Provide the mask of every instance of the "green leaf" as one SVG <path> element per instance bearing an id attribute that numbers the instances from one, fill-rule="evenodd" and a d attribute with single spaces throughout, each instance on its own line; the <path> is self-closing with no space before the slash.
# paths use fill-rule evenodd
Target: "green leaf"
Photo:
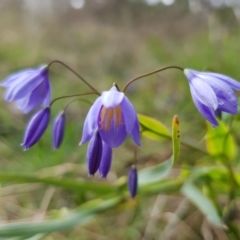
<path id="1" fill-rule="evenodd" d="M 227 127 L 223 122 L 219 121 L 219 127 L 215 128 L 213 128 L 208 122 L 207 125 L 206 144 L 207 151 L 208 151 L 210 155 L 212 155 L 217 156 L 222 155 L 228 158 L 228 159 L 232 159 L 235 156 L 236 152 L 236 145 L 235 141 L 233 137 L 229 132 Z"/>
<path id="2" fill-rule="evenodd" d="M 45 238 L 48 234 L 49 233 L 46 233 L 42 234 L 37 234 L 28 238 L 22 239 L 23 240 L 38 240 L 45 239 Z"/>
<path id="3" fill-rule="evenodd" d="M 36 182 L 54 186 L 68 189 L 78 191 L 92 191 L 95 193 L 108 193 L 114 191 L 114 187 L 108 184 L 100 183 L 98 182 L 96 183 L 88 181 L 80 180 L 74 180 L 67 178 L 61 178 L 61 179 L 54 177 L 41 177 L 31 174 L 8 173 L 1 173 L 0 171 L 0 183 L 12 182 L 21 183 L 36 183 Z"/>
<path id="4" fill-rule="evenodd" d="M 221 218 L 218 213 L 217 210 L 211 200 L 204 196 L 198 188 L 190 182 L 186 182 L 183 186 L 181 190 L 182 193 L 192 202 L 196 205 L 201 212 L 205 215 L 207 219 L 217 226 L 223 226 L 223 222 L 222 222 Z"/>
<path id="5" fill-rule="evenodd" d="M 138 114 L 138 118 L 140 123 L 142 135 L 148 138 L 155 140 L 159 140 L 170 139 L 171 137 L 171 136 L 167 128 L 160 122 L 155 119 L 149 117 L 141 114 Z"/>
<path id="6" fill-rule="evenodd" d="M 139 185 L 142 185 L 151 183 L 159 181 L 166 177 L 170 170 L 173 164 L 173 160 L 172 156 L 171 158 L 159 164 L 152 167 L 146 168 L 138 172 L 138 181 Z"/>
<path id="7" fill-rule="evenodd" d="M 175 179 L 164 179 L 160 181 L 152 183 L 152 184 L 145 185 L 141 185 L 139 193 L 144 196 L 148 197 L 153 194 L 155 195 L 161 193 L 166 194 L 179 193 L 184 181 L 184 179 L 177 178 Z"/>
<path id="8" fill-rule="evenodd" d="M 5 225 L 0 225 L 0 237 L 7 237 L 22 236 L 33 235 L 41 233 L 48 233 L 56 231 L 60 231 L 68 229 L 80 224 L 83 224 L 90 220 L 93 216 L 97 214 L 112 208 L 118 205 L 122 200 L 120 197 L 115 197 L 110 199 L 104 200 L 98 199 L 91 202 L 83 205 L 78 209 L 60 219 L 47 220 L 40 222 L 34 222 L 30 221 L 28 222 L 12 223 Z"/>
<path id="9" fill-rule="evenodd" d="M 180 133 L 179 124 L 179 120 L 177 115 L 176 114 L 173 118 L 172 123 L 172 136 L 173 152 L 173 158 L 175 164 L 178 159 L 180 151 Z"/>

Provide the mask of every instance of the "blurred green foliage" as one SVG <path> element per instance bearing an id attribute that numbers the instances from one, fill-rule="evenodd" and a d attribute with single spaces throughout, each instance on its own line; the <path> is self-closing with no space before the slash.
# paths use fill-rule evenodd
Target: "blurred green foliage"
<path id="1" fill-rule="evenodd" d="M 65 138 L 62 147 L 57 151 L 52 151 L 51 140 L 51 125 L 38 144 L 28 151 L 23 152 L 20 146 L 24 129 L 30 115 L 23 115 L 11 104 L 0 101 L 0 169 L 1 195 L 0 222 L 6 224 L 0 226 L 0 239 L 80 239 L 132 239 L 208 239 L 208 235 L 215 239 L 239 239 L 239 217 L 237 213 L 239 208 L 239 156 L 238 145 L 240 141 L 239 128 L 239 116 L 234 117 L 224 116 L 219 129 L 213 129 L 207 125 L 192 103 L 187 81 L 179 71 L 170 70 L 140 80 L 130 86 L 126 94 L 137 109 L 143 130 L 142 147 L 138 149 L 137 158 L 140 179 L 139 196 L 133 201 L 129 200 L 126 185 L 126 175 L 128 168 L 134 161 L 134 146 L 130 139 L 120 148 L 114 150 L 114 160 L 108 179 L 88 178 L 85 163 L 86 145 L 78 147 L 84 118 L 90 106 L 82 101 L 71 104 L 67 111 L 67 126 Z M 190 12 L 186 1 L 169 6 L 157 5 L 153 7 L 126 1 L 118 6 L 109 4 L 99 9 L 89 6 L 78 11 L 71 9 L 54 11 L 41 16 L 26 11 L 21 3 L 11 1 L 0 9 L 1 16 L 0 27 L 1 31 L 0 48 L 0 75 L 2 79 L 12 72 L 25 67 L 31 67 L 57 59 L 64 61 L 87 79 L 100 91 L 111 88 L 113 82 L 117 82 L 121 89 L 132 78 L 167 65 L 178 65 L 182 67 L 215 71 L 226 74 L 240 80 L 238 57 L 240 52 L 239 37 L 239 21 L 229 9 L 212 9 L 196 13 Z M 50 75 L 53 88 L 53 97 L 84 92 L 88 89 L 75 76 L 56 64 L 51 67 Z M 172 119 L 175 114 L 180 118 L 181 150 L 179 155 L 179 141 L 176 137 L 176 126 L 172 126 Z M 54 104 L 52 111 L 54 117 L 69 101 L 62 100 Z M 88 97 L 89 102 L 94 102 L 94 97 Z"/>

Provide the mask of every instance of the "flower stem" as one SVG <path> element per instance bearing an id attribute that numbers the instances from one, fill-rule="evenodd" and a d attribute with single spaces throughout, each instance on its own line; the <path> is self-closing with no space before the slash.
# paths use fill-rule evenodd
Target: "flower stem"
<path id="1" fill-rule="evenodd" d="M 53 61 L 48 64 L 48 68 L 54 63 L 58 63 L 62 65 L 70 71 L 75 75 L 81 80 L 90 88 L 99 95 L 101 95 L 92 85 L 87 82 L 87 80 L 86 80 L 74 70 L 66 64 L 63 62 L 59 60 L 55 60 Z"/>
<path id="2" fill-rule="evenodd" d="M 55 101 L 56 103 L 56 101 L 61 99 L 73 97 L 82 96 L 86 95 L 97 94 L 96 92 L 89 92 L 80 94 L 69 95 L 58 97 L 53 100 L 52 101 L 50 104 L 51 107 Z"/>
<path id="3" fill-rule="evenodd" d="M 123 92 L 125 92 L 129 85 L 138 80 L 145 77 L 152 75 L 156 73 L 158 73 L 165 70 L 170 69 L 177 69 L 181 71 L 185 70 L 184 69 L 178 66 L 167 66 L 169 67 L 165 67 L 151 72 L 144 74 L 132 79 L 127 83 L 123 89 Z"/>
<path id="4" fill-rule="evenodd" d="M 80 98 L 76 99 L 75 99 L 71 101 L 65 106 L 64 111 L 65 113 L 70 104 L 74 103 L 72 102 L 80 101 L 84 102 L 90 105 L 91 107 L 92 103 L 90 101 L 83 99 L 78 99 Z"/>
<path id="5" fill-rule="evenodd" d="M 238 183 L 235 177 L 234 172 L 234 171 L 230 162 L 230 159 L 226 156 L 224 154 L 223 159 L 223 163 L 227 169 L 229 173 L 229 182 L 230 180 L 229 187 L 229 203 L 233 200 L 235 199 L 235 192 L 238 187 Z M 231 116 L 228 126 L 228 131 L 225 136 L 223 143 L 222 149 L 225 149 L 225 146 L 227 142 L 228 137 L 230 137 L 230 134 L 232 126 L 234 116 Z"/>

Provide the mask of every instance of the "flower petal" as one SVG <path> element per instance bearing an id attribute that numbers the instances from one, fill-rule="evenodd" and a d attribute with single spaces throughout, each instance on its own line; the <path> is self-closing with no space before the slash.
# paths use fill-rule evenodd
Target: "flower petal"
<path id="1" fill-rule="evenodd" d="M 194 103 L 197 108 L 204 118 L 209 121 L 212 125 L 214 127 L 218 126 L 219 125 L 216 119 L 216 117 L 213 109 L 203 104 L 197 99 L 193 96 L 192 95 L 193 101 Z"/>
<path id="2" fill-rule="evenodd" d="M 66 117 L 64 112 L 61 112 L 54 120 L 53 124 L 52 133 L 52 138 L 53 146 L 54 150 L 55 150 L 59 148 L 62 142 L 64 137 L 65 129 Z"/>
<path id="3" fill-rule="evenodd" d="M 43 109 L 36 113 L 31 119 L 28 124 L 24 135 L 24 139 L 22 144 L 20 145 L 24 146 L 25 151 L 26 150 L 28 149 L 36 143 L 37 143 L 44 133 L 48 126 L 50 119 L 50 107 Z"/>
<path id="4" fill-rule="evenodd" d="M 127 97 L 124 97 L 120 105 L 123 115 L 124 121 L 126 128 L 127 133 L 130 134 L 133 128 L 134 124 L 137 120 L 137 115 L 135 110 L 132 104 L 128 99 Z"/>
<path id="5" fill-rule="evenodd" d="M 46 78 L 47 74 L 47 69 L 41 68 L 38 69 L 31 74 L 29 74 L 25 77 L 27 78 L 22 79 L 21 84 L 19 81 L 15 81 L 7 90 L 5 96 L 5 100 L 8 101 L 15 101 L 27 96 L 25 95 L 32 91 Z"/>
<path id="6" fill-rule="evenodd" d="M 190 87 L 191 94 L 200 102 L 205 105 L 216 110 L 218 106 L 218 101 L 216 95 L 210 85 L 204 81 L 200 78 L 193 78 L 191 82 L 189 83 Z"/>
<path id="7" fill-rule="evenodd" d="M 110 171 L 112 160 L 112 148 L 108 146 L 104 141 L 103 144 L 103 148 L 101 162 L 99 168 L 100 179 L 101 178 L 106 178 L 109 171 Z"/>
<path id="8" fill-rule="evenodd" d="M 125 129 L 125 124 L 123 121 L 121 124 L 117 124 L 116 114 L 115 113 L 111 120 L 110 118 L 110 122 L 107 129 L 103 128 L 101 128 L 100 123 L 100 121 L 109 121 L 109 119 L 100 120 L 100 115 L 99 113 L 98 122 L 98 126 L 99 132 L 102 138 L 102 140 L 112 148 L 118 147 L 122 144 L 125 139 L 127 135 L 126 128 Z M 123 116 L 120 118 L 123 119 Z M 101 111 L 100 112 L 101 114 Z"/>
<path id="9" fill-rule="evenodd" d="M 128 176 L 128 187 L 130 194 L 131 198 L 134 198 L 136 196 L 138 187 L 138 176 L 137 171 L 135 166 L 133 165 L 129 171 Z"/>
<path id="10" fill-rule="evenodd" d="M 29 76 L 29 74 L 31 74 L 35 71 L 32 69 L 24 69 L 10 75 L 4 79 L 0 85 L 2 87 L 10 87 L 11 85 L 17 83 L 15 82 L 21 83 L 21 81 L 25 78 Z"/>
<path id="11" fill-rule="evenodd" d="M 46 85 L 45 86 L 45 91 L 44 89 L 45 93 L 45 95 L 42 105 L 43 103 L 43 107 L 48 107 L 50 104 L 52 96 L 52 90 L 50 82 L 48 78 L 45 80 Z"/>
<path id="12" fill-rule="evenodd" d="M 236 90 L 240 91 L 240 82 L 239 82 L 232 78 L 222 74 L 209 72 L 199 72 L 199 75 L 202 79 L 203 75 L 205 77 L 209 77 L 209 76 L 213 77 L 217 80 L 221 80 L 227 84 L 232 88 Z"/>
<path id="13" fill-rule="evenodd" d="M 100 136 L 98 132 L 95 132 L 88 145 L 87 154 L 87 159 L 89 175 L 92 176 L 95 174 L 99 167 L 102 155 L 102 141 Z"/>
<path id="14" fill-rule="evenodd" d="M 140 135 L 140 130 L 139 123 L 138 119 L 137 119 L 134 124 L 133 128 L 130 134 L 131 136 L 131 137 L 135 143 L 136 145 L 141 146 Z"/>
<path id="15" fill-rule="evenodd" d="M 231 114 L 237 114 L 238 109 L 237 108 L 237 99 L 234 92 L 230 86 L 225 82 L 223 81 L 219 81 L 219 79 L 216 79 L 212 77 L 209 77 L 207 81 L 214 91 L 217 97 L 218 101 L 218 109 L 227 112 Z"/>
<path id="16" fill-rule="evenodd" d="M 37 87 L 31 92 L 29 96 L 27 96 L 24 98 L 17 101 L 17 107 L 23 111 L 24 113 L 28 113 L 42 104 L 46 99 L 46 94 L 47 96 L 49 95 L 49 91 L 48 89 L 49 85 L 50 85 L 48 81 L 47 82 L 46 80 L 41 83 L 40 83 L 38 87 Z M 50 105 L 49 104 L 44 107 L 48 107 Z M 48 101 L 51 99 L 47 99 Z"/>
<path id="17" fill-rule="evenodd" d="M 98 127 L 98 117 L 100 110 L 102 106 L 102 104 L 101 97 L 98 97 L 93 104 L 90 109 L 86 117 L 83 128 L 82 138 L 80 142 L 80 146 L 81 145 L 88 141 L 92 138 L 94 132 Z"/>
<path id="18" fill-rule="evenodd" d="M 122 101 L 124 97 L 124 93 L 123 92 L 119 92 L 115 86 L 114 86 L 108 91 L 103 91 L 101 97 L 103 106 L 107 108 L 113 108 L 119 105 Z"/>

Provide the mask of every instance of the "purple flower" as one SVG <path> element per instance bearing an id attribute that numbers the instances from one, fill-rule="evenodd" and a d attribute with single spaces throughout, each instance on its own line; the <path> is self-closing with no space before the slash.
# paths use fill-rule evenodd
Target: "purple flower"
<path id="1" fill-rule="evenodd" d="M 109 171 L 111 167 L 112 157 L 112 148 L 107 145 L 107 144 L 103 142 L 103 147 L 101 160 L 99 170 L 100 178 L 106 178 Z"/>
<path id="2" fill-rule="evenodd" d="M 237 108 L 237 98 L 234 92 L 234 90 L 240 91 L 240 83 L 233 79 L 227 76 L 221 74 L 215 73 L 205 72 L 201 72 L 189 69 L 185 69 L 184 72 L 185 75 L 188 80 L 193 101 L 195 105 L 204 118 L 210 122 L 214 127 L 218 126 L 218 123 L 216 119 L 216 111 L 218 110 L 232 114 L 237 114 L 238 109 Z"/>
<path id="3" fill-rule="evenodd" d="M 83 129 L 83 133 L 80 145 L 90 140 L 97 129 L 102 139 L 102 140 L 112 148 L 120 146 L 123 142 L 128 134 L 129 134 L 137 145 L 141 145 L 140 143 L 140 139 L 139 124 L 136 112 L 133 106 L 123 92 L 119 92 L 114 85 L 109 91 L 104 91 L 96 100 L 90 109 L 85 120 Z"/>
<path id="4" fill-rule="evenodd" d="M 34 115 L 33 115 L 28 124 L 25 133 L 23 143 L 21 144 L 24 148 L 24 150 L 27 150 L 35 144 L 37 143 L 44 133 L 48 126 L 50 119 L 50 106 L 39 111 Z"/>
<path id="5" fill-rule="evenodd" d="M 133 164 L 130 170 L 129 169 L 128 180 L 128 186 L 131 198 L 134 198 L 135 197 L 137 193 L 138 181 L 137 171 L 135 166 Z"/>
<path id="6" fill-rule="evenodd" d="M 66 113 L 62 112 L 54 119 L 52 131 L 52 136 L 53 146 L 54 150 L 58 149 L 60 146 L 63 140 L 65 129 L 65 125 L 66 119 L 65 114 Z"/>
<path id="7" fill-rule="evenodd" d="M 103 148 L 102 144 L 102 140 L 98 131 L 93 134 L 93 136 L 89 142 L 87 150 L 87 160 L 89 175 L 92 176 L 96 173 L 99 167 L 102 155 L 102 148 Z"/>
<path id="8" fill-rule="evenodd" d="M 48 76 L 48 69 L 47 65 L 43 65 L 45 66 L 40 66 L 36 68 L 30 69 L 25 69 L 12 74 L 5 79 L 0 85 L 2 87 L 7 88 L 4 96 L 4 100 L 10 102 L 15 101 L 17 106 L 22 112 L 27 113 L 41 105 L 45 108 L 49 106 L 51 99 L 51 87 Z"/>

